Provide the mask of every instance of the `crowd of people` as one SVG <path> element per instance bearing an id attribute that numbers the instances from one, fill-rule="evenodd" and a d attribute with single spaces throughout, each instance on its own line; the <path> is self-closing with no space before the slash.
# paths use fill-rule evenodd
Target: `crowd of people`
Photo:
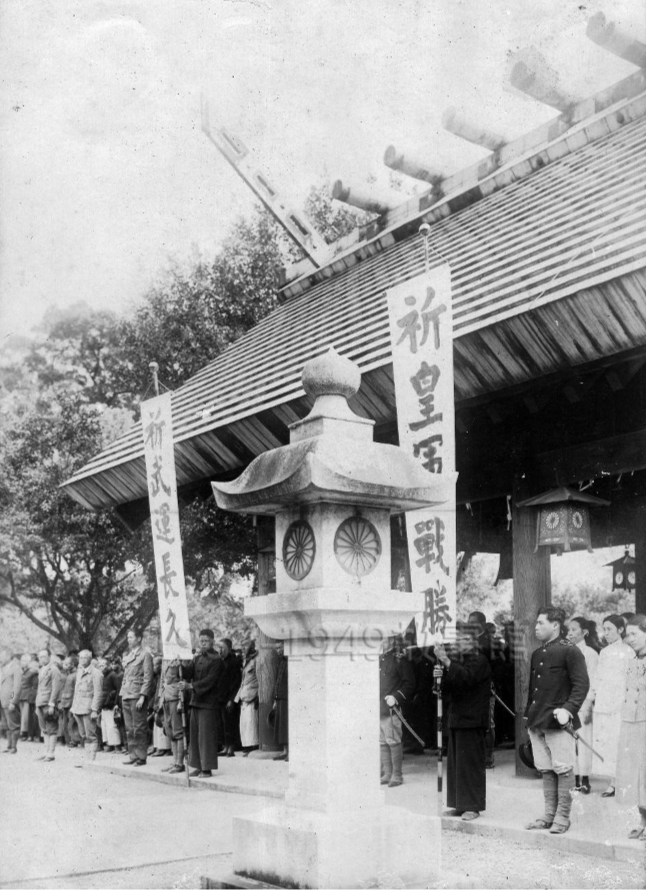
<path id="1" fill-rule="evenodd" d="M 628 836 L 646 840 L 646 615 L 608 615 L 603 622 L 603 639 L 599 640 L 595 622 L 578 615 L 567 621 L 563 610 L 551 606 L 539 611 L 534 629 L 539 645 L 531 654 L 529 686 L 524 718 L 530 745 L 524 744 L 526 763 L 542 775 L 545 813 L 527 825 L 528 830 L 546 830 L 559 835 L 569 829 L 573 794 L 591 794 L 590 775 L 596 774 L 609 780 L 601 796 L 614 797 L 623 805 L 637 807 L 640 822 Z M 458 626 L 456 642 L 450 647 L 435 646 L 433 676 L 447 708 L 445 743 L 448 756 L 447 791 L 448 814 L 473 821 L 486 809 L 486 770 L 490 765 L 494 704 L 505 704 L 496 689 L 496 664 L 502 652 L 493 645 L 483 614 L 476 612 Z M 388 733 L 396 730 L 395 744 L 401 745 L 402 735 L 397 712 L 410 687 L 411 674 L 400 657 L 396 680 L 388 670 L 382 670 L 382 775 L 389 776 L 383 746 L 391 743 Z M 392 751 L 392 763 L 398 763 L 398 756 Z M 402 783 L 400 773 L 391 784 Z"/>
<path id="2" fill-rule="evenodd" d="M 127 753 L 126 764 L 139 768 L 151 757 L 172 757 L 165 771 L 174 774 L 190 769 L 192 777 L 209 778 L 218 767 L 218 758 L 248 754 L 259 747 L 259 690 L 254 642 L 243 652 L 235 651 L 229 639 L 221 639 L 216 650 L 214 632 L 206 627 L 199 633 L 199 648 L 192 659 L 181 661 L 153 657 L 137 630 L 128 631 L 128 650 L 124 657 L 94 657 L 88 649 L 57 657 L 44 648 L 36 655 L 0 651 L 0 702 L 7 754 L 16 753 L 19 741 L 43 741 L 42 762 L 53 762 L 57 744 L 84 748 L 85 761 L 94 760 L 98 750 Z M 646 840 L 646 616 L 630 614 L 606 616 L 600 640 L 595 623 L 580 615 L 567 620 L 561 608 L 548 607 L 539 611 L 534 629 L 539 645 L 531 654 L 529 687 L 524 719 L 531 746 L 530 765 L 542 775 L 545 811 L 526 827 L 560 834 L 568 830 L 573 794 L 591 794 L 590 776 L 601 775 L 609 781 L 601 795 L 638 808 L 640 823 L 629 836 Z M 447 753 L 447 800 L 450 814 L 469 822 L 486 810 L 486 769 L 494 767 L 494 743 L 514 743 L 514 673 L 520 653 L 509 634 L 499 639 L 480 612 L 472 612 L 467 621 L 458 624 L 455 643 L 426 650 L 406 646 L 402 637 L 389 640 L 379 658 L 381 783 L 393 787 L 403 784 L 402 765 L 405 753 L 418 754 L 437 746 L 438 696 L 446 707 L 441 748 Z M 269 717 L 278 759 L 288 759 L 288 659 L 281 653 Z"/>
<path id="3" fill-rule="evenodd" d="M 95 658 L 88 649 L 59 656 L 44 648 L 37 654 L 18 654 L 6 649 L 0 650 L 0 700 L 2 732 L 8 741 L 3 753 L 16 754 L 19 742 L 41 742 L 44 746 L 38 760 L 49 763 L 54 762 L 57 746 L 84 748 L 84 762 L 95 760 L 98 751 L 128 754 L 124 764 L 138 767 L 146 764 L 149 756 L 173 758 L 164 771 L 175 773 L 185 772 L 187 758 L 192 776 L 211 777 L 219 756 L 233 757 L 239 751 L 244 757 L 259 747 L 257 653 L 253 640 L 244 653 L 234 650 L 230 639 L 221 638 L 216 652 L 214 632 L 206 628 L 199 633 L 199 650 L 190 661 L 167 660 L 151 654 L 137 630 L 128 631 L 128 651 L 122 658 L 116 655 Z M 282 654 L 274 694 L 274 738 L 280 750 L 275 759 L 287 759 L 286 660 Z"/>

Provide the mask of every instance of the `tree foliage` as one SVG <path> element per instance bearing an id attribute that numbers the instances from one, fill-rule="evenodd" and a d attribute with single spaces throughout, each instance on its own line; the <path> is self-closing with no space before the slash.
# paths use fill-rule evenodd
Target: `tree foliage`
<path id="1" fill-rule="evenodd" d="M 120 321 L 115 312 L 91 309 L 86 303 L 80 302 L 62 310 L 55 308 L 48 310 L 26 355 L 26 366 L 35 374 L 40 390 L 76 394 L 89 404 L 98 404 L 110 407 L 131 407 L 133 395 L 124 356 Z"/>
<path id="2" fill-rule="evenodd" d="M 312 187 L 308 194 L 305 205 L 305 211 L 309 219 L 328 244 L 331 244 L 348 235 L 358 227 L 364 225 L 375 219 L 376 215 L 361 210 L 331 199 L 329 185 L 320 187 Z"/>
<path id="3" fill-rule="evenodd" d="M 110 510 L 91 514 L 58 487 L 135 419 L 142 396 L 150 389 L 150 361 L 158 361 L 160 382 L 172 390 L 190 378 L 277 306 L 280 268 L 299 254 L 267 211 L 259 210 L 250 219 L 238 221 L 214 258 L 195 257 L 188 266 L 171 265 L 127 315 L 94 310 L 81 302 L 65 310 L 50 310 L 32 341 L 17 344 L 14 354 L 0 368 L 0 409 L 6 431 L 0 445 L 1 495 L 6 503 L 0 522 L 0 603 L 10 604 L 68 648 L 122 646 L 128 625 L 150 619 L 156 608 L 149 521 L 134 534 L 127 533 Z M 196 499 L 181 507 L 180 518 L 186 574 L 202 606 L 220 603 L 231 620 L 240 621 L 221 580 L 231 571 L 247 577 L 256 570 L 256 537 L 248 519 L 218 510 L 213 500 Z M 325 189 L 311 190 L 307 210 L 329 243 L 368 219 L 370 215 L 333 205 Z"/>
<path id="4" fill-rule="evenodd" d="M 634 594 L 610 589 L 608 569 L 601 563 L 595 570 L 594 575 L 583 580 L 574 575 L 565 575 L 552 570 L 551 600 L 554 605 L 563 608 L 568 618 L 580 615 L 596 622 L 599 628 L 605 615 L 634 610 Z M 473 610 L 481 611 L 499 627 L 513 620 L 513 581 L 507 580 L 495 587 L 494 582 L 497 572 L 497 557 L 490 554 L 476 554 L 463 576 L 457 592 L 458 615 L 465 620 Z"/>
<path id="5" fill-rule="evenodd" d="M 273 309 L 278 301 L 279 270 L 284 261 L 285 246 L 275 224 L 267 212 L 259 212 L 254 218 L 237 224 L 212 262 L 199 257 L 189 269 L 174 266 L 147 293 L 132 315 L 121 320 L 119 327 L 122 355 L 123 376 L 133 395 L 145 393 L 150 381 L 149 362 L 158 361 L 160 380 L 170 389 L 176 388 L 198 372 Z"/>
<path id="6" fill-rule="evenodd" d="M 155 602 L 154 587 L 141 576 L 141 567 L 150 561 L 150 550 L 143 536 L 130 536 L 109 511 L 91 513 L 77 504 L 58 487 L 99 449 L 102 443 L 100 418 L 96 409 L 89 406 L 75 393 L 36 403 L 32 410 L 18 417 L 4 433 L 1 468 L 6 487 L 4 507 L 0 515 L 0 549 L 1 569 L 4 581 L 0 602 L 13 605 L 67 648 L 99 648 L 109 627 L 122 628 L 140 620 L 149 620 Z"/>

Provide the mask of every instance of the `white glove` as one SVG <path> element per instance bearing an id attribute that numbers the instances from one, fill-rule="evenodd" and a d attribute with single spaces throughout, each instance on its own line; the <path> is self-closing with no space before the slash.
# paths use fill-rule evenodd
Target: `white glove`
<path id="1" fill-rule="evenodd" d="M 393 708 L 398 705 L 397 699 L 393 696 L 388 694 L 385 698 L 386 704 L 387 704 L 389 708 Z"/>
<path id="2" fill-rule="evenodd" d="M 556 708 L 553 713 L 556 719 L 560 725 L 564 726 L 572 719 L 572 715 L 564 708 Z"/>

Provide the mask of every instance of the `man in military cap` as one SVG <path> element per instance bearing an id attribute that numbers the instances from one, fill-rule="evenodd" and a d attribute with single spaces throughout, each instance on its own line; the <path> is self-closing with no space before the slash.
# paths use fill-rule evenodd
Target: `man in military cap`
<path id="1" fill-rule="evenodd" d="M 549 829 L 551 833 L 560 834 L 568 831 L 574 781 L 575 739 L 564 727 L 578 728 L 580 722 L 577 715 L 589 689 L 589 681 L 584 657 L 580 649 L 563 638 L 565 614 L 561 608 L 547 607 L 538 611 L 535 627 L 536 636 L 541 645 L 532 654 L 528 700 L 525 713 L 536 769 L 542 773 L 545 804 L 545 815 L 527 825 L 527 829 Z"/>
<path id="2" fill-rule="evenodd" d="M 393 787 L 403 784 L 402 769 L 403 752 L 402 737 L 402 724 L 396 709 L 400 709 L 403 703 L 411 699 L 415 691 L 415 677 L 412 665 L 406 656 L 401 637 L 394 636 L 388 639 L 379 660 L 380 676 L 380 743 L 381 765 L 381 783 Z"/>
<path id="3" fill-rule="evenodd" d="M 45 754 L 36 759 L 46 762 L 54 762 L 58 728 L 57 705 L 62 687 L 62 677 L 57 661 L 53 659 L 48 649 L 42 649 L 38 654 L 38 660 L 40 665 L 36 706 L 40 728 L 45 742 Z"/>

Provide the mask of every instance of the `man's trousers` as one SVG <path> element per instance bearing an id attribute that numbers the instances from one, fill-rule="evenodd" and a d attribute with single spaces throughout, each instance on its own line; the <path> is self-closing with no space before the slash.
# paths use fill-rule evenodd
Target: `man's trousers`
<path id="1" fill-rule="evenodd" d="M 41 734 L 44 736 L 57 736 L 58 732 L 58 716 L 55 709 L 52 716 L 48 712 L 48 705 L 38 706 L 37 709 L 39 723 Z"/>
<path id="2" fill-rule="evenodd" d="M 122 709 L 126 730 L 128 750 L 131 760 L 139 760 L 146 762 L 147 757 L 148 743 L 147 709 L 145 704 L 139 712 L 136 707 L 138 698 L 122 700 Z"/>
<path id="3" fill-rule="evenodd" d="M 75 714 L 74 716 L 81 736 L 86 744 L 96 745 L 97 741 L 97 721 L 92 718 L 90 714 Z"/>

